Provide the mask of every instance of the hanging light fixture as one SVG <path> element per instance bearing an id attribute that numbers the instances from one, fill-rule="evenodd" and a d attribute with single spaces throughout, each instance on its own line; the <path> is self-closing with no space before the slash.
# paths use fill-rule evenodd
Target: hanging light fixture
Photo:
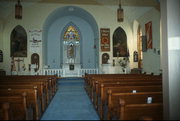
<path id="1" fill-rule="evenodd" d="M 124 18 L 124 12 L 122 8 L 121 7 L 121 0 L 119 0 L 119 8 L 117 10 L 117 21 L 119 22 L 123 22 Z"/>
<path id="2" fill-rule="evenodd" d="M 18 19 L 22 19 L 22 6 L 20 2 L 20 0 L 18 0 L 15 6 L 15 18 Z"/>

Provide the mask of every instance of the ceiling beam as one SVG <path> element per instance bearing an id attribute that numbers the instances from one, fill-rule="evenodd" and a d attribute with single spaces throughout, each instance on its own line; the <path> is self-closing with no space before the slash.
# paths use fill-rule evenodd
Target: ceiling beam
<path id="1" fill-rule="evenodd" d="M 80 5 L 98 5 L 96 6 L 107 5 L 118 6 L 120 0 L 21 0 L 22 4 L 23 2 L 26 3 L 24 2 L 35 3 L 45 3 L 50 4 L 48 3 L 57 4 L 68 4 L 73 5 L 71 4 Z M 160 11 L 160 4 L 159 0 L 121 0 L 121 3 L 122 7 L 124 6 L 141 7 L 153 7 L 157 10 Z M 1 7 L 1 2 L 8 2 L 6 3 L 10 2 L 13 3 L 13 4 L 17 2 L 17 0 L 0 0 L 0 5 Z"/>
<path id="2" fill-rule="evenodd" d="M 100 4 L 95 0 L 40 0 L 41 3 L 55 3 L 68 4 L 81 4 L 84 5 L 82 4 L 89 5 L 102 5 Z"/>
<path id="3" fill-rule="evenodd" d="M 119 4 L 119 0 L 21 0 L 21 2 L 34 2 L 47 3 L 51 3 L 66 4 L 78 4 L 93 5 L 117 5 Z M 156 4 L 160 3 L 156 0 L 121 0 L 122 7 L 123 6 L 130 6 L 145 7 L 154 7 L 158 5 Z M 0 0 L 0 1 L 9 2 L 15 2 L 18 0 Z"/>

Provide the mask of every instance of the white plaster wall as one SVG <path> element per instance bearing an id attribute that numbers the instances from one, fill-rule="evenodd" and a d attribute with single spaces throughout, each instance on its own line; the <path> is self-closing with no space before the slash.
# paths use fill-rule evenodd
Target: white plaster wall
<path id="1" fill-rule="evenodd" d="M 5 56 L 4 55 L 4 60 L 2 68 L 6 70 L 8 75 L 9 73 L 10 75 L 10 66 L 11 62 L 10 53 L 10 36 L 11 32 L 16 25 L 20 25 L 24 27 L 28 35 L 28 41 L 29 39 L 29 35 L 28 31 L 31 30 L 36 29 L 40 29 L 40 31 L 43 27 L 44 22 L 50 13 L 56 9 L 57 8 L 64 6 L 65 5 L 53 4 L 34 4 L 30 6 L 29 5 L 26 9 L 24 6 L 23 11 L 23 19 L 21 20 L 17 20 L 14 18 L 14 14 L 13 10 L 10 16 L 8 17 L 4 26 L 3 39 L 3 44 Z M 91 13 L 93 17 L 94 16 L 98 24 L 99 28 L 106 26 L 110 28 L 110 30 L 115 30 L 117 26 L 116 18 L 113 17 L 116 15 L 116 11 L 112 12 L 112 10 L 109 10 L 105 7 L 82 5 L 77 5 L 80 7 L 86 10 Z M 28 55 L 26 59 L 25 57 L 25 62 L 27 70 L 25 73 L 28 73 L 28 64 L 30 64 L 30 57 L 31 55 L 28 47 Z M 42 52 L 40 52 L 40 60 L 42 60 Z M 101 13 L 105 12 L 108 13 L 104 15 Z M 42 61 L 39 63 L 42 64 Z M 112 14 L 113 12 L 114 14 L 114 15 Z M 103 23 L 102 21 L 103 19 Z"/>
<path id="2" fill-rule="evenodd" d="M 5 54 L 3 66 L 2 68 L 6 70 L 8 75 L 9 73 L 10 75 L 10 65 L 11 61 L 10 56 L 10 36 L 11 32 L 16 25 L 20 25 L 24 27 L 27 32 L 28 38 L 29 41 L 29 35 L 28 31 L 30 30 L 37 29 L 42 30 L 43 26 L 43 25 L 49 14 L 53 12 L 56 9 L 63 6 L 70 6 L 70 4 L 67 5 L 63 4 L 53 4 L 39 3 L 35 3 L 37 4 L 32 4 L 26 7 L 23 7 L 23 19 L 21 20 L 16 20 L 14 17 L 14 11 L 12 11 L 10 15 L 8 17 L 4 25 L 3 38 L 3 42 L 4 52 Z M 133 22 L 128 20 L 129 19 L 125 17 L 125 21 L 121 23 L 117 22 L 117 17 L 116 19 L 117 11 L 117 6 L 105 6 L 85 5 L 74 5 L 74 4 L 71 6 L 77 6 L 82 8 L 89 12 L 95 19 L 97 22 L 100 31 L 100 28 L 110 28 L 110 29 L 111 51 L 109 52 L 111 60 L 116 58 L 112 58 L 112 37 L 113 33 L 119 26 L 123 28 L 127 35 L 127 40 L 129 48 L 130 56 L 130 68 L 134 67 L 133 59 L 133 55 L 132 54 L 134 50 L 134 46 L 138 46 L 134 44 L 133 28 Z M 28 73 L 28 64 L 30 64 L 30 56 L 29 47 L 28 50 L 28 56 L 25 60 L 26 67 L 27 69 L 25 73 Z M 42 53 L 44 52 L 40 52 L 40 67 L 42 67 L 43 60 L 42 59 Z M 102 53 L 100 50 L 99 58 L 100 68 L 101 66 L 101 59 Z M 153 16 L 155 21 L 157 16 Z M 144 21 L 143 19 L 140 23 L 141 23 L 145 22 Z M 153 12 L 154 14 L 158 14 L 154 11 Z M 143 64 L 146 65 L 146 64 L 147 63 Z M 100 41 L 100 36 L 99 39 Z"/>
<path id="3" fill-rule="evenodd" d="M 155 9 L 154 9 L 150 10 L 150 11 L 146 13 L 138 19 L 138 21 L 140 24 L 142 31 L 142 35 L 145 35 L 145 24 L 149 22 L 150 21 L 152 21 L 152 37 L 153 49 L 148 49 L 147 52 L 143 52 L 143 71 L 149 73 L 159 74 L 160 72 L 160 55 L 158 55 L 157 51 L 154 52 L 154 47 L 157 50 L 160 50 L 160 12 Z"/>
<path id="4" fill-rule="evenodd" d="M 110 57 L 110 61 L 112 66 L 112 62 L 113 58 L 115 61 L 115 65 L 118 66 L 118 59 L 115 57 L 113 57 L 113 39 L 112 41 L 114 31 L 119 27 L 121 27 L 126 32 L 127 36 L 127 41 L 129 49 L 130 57 L 130 68 L 133 68 L 133 54 L 132 56 L 133 48 L 133 42 L 132 25 L 131 23 L 125 15 L 124 22 L 117 22 L 117 6 L 103 6 L 99 7 L 91 6 L 92 7 L 83 8 L 89 11 L 94 17 L 96 19 L 100 32 L 100 28 L 110 28 L 110 52 L 101 52 L 101 50 L 98 52 L 100 52 L 99 57 L 100 69 L 103 68 L 102 62 L 102 58 L 101 58 L 103 53 L 108 53 Z M 115 67 L 111 66 L 107 72 L 114 72 L 114 68 Z M 119 67 L 119 72 L 121 71 L 121 67 Z M 99 35 L 99 40 L 101 39 Z M 102 13 L 106 13 L 107 14 L 102 14 Z M 99 44 L 100 46 L 100 43 Z"/>

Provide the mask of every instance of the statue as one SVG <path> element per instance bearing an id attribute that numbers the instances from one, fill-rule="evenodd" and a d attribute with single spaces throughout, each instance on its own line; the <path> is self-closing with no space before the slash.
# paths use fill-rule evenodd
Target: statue
<path id="1" fill-rule="evenodd" d="M 71 44 L 72 45 L 68 46 L 68 58 L 74 58 L 74 46 Z"/>

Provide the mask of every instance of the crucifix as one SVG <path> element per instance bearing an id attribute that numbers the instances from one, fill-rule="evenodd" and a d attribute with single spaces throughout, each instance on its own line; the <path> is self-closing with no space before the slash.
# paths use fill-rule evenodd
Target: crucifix
<path id="1" fill-rule="evenodd" d="M 22 59 L 22 60 L 18 58 L 19 59 L 13 61 L 16 61 L 18 64 L 18 73 L 20 70 L 20 62 L 23 61 L 24 63 L 24 59 Z"/>

